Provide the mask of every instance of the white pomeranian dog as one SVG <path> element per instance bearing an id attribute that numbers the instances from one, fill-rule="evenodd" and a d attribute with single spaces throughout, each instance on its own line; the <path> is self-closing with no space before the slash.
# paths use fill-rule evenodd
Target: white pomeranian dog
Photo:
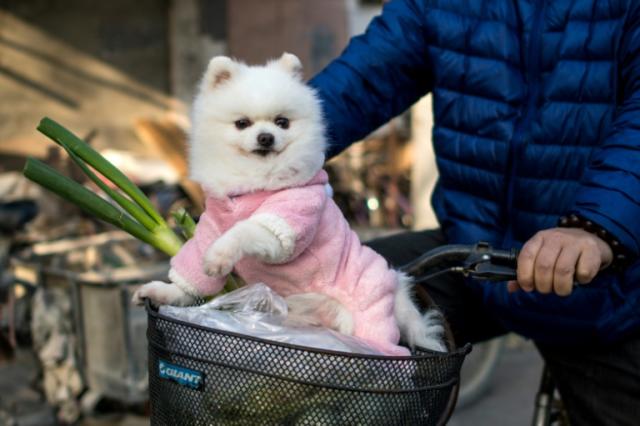
<path id="1" fill-rule="evenodd" d="M 408 349 L 398 345 L 401 336 L 410 345 L 444 352 L 442 319 L 436 310 L 431 310 L 422 316 L 411 298 L 412 283 L 408 277 L 390 268 L 385 260 L 371 249 L 362 245 L 331 197 L 326 173 L 322 168 L 325 159 L 326 141 L 320 103 L 314 91 L 303 82 L 301 63 L 296 56 L 286 53 L 263 66 L 248 66 L 226 57 L 216 57 L 211 60 L 200 85 L 193 109 L 193 125 L 190 140 L 190 171 L 192 179 L 201 184 L 207 196 L 205 210 L 198 223 L 194 236 L 171 261 L 170 284 L 154 282 L 142 286 L 133 297 L 137 304 L 147 297 L 155 304 L 188 305 L 203 296 L 216 294 L 223 286 L 226 277 L 232 270 L 248 283 L 264 282 L 287 300 L 290 317 L 299 322 L 324 326 L 361 338 L 387 355 L 409 355 Z"/>

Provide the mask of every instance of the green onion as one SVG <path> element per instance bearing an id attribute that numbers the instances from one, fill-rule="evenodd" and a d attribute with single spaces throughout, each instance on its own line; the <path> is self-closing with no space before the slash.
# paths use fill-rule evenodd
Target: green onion
<path id="1" fill-rule="evenodd" d="M 34 158 L 27 158 L 23 173 L 26 177 L 77 206 L 86 212 L 121 229 L 140 240 L 171 256 L 177 255 L 184 242 L 167 224 L 143 192 L 112 164 L 77 136 L 56 122 L 48 118 L 43 118 L 37 129 L 65 149 L 71 158 L 90 179 L 122 209 L 110 203 L 82 185 L 59 173 L 54 169 Z M 194 220 L 183 208 L 172 214 L 186 239 L 193 237 L 196 225 Z M 229 275 L 223 293 L 234 290 L 242 284 L 242 280 Z M 93 170 L 98 172 L 123 192 L 112 188 L 103 181 Z"/>
<path id="2" fill-rule="evenodd" d="M 192 238 L 195 232 L 196 224 L 192 217 L 188 213 L 183 207 L 172 213 L 172 215 L 176 223 L 180 228 L 184 237 L 188 240 L 188 239 Z"/>
<path id="3" fill-rule="evenodd" d="M 157 212 L 150 201 L 137 186 L 132 183 L 123 173 L 81 139 L 53 120 L 45 117 L 41 121 L 37 129 L 55 142 L 64 147 L 67 152 L 72 152 L 85 162 L 89 164 L 133 199 L 157 224 L 167 226 L 161 215 Z"/>
<path id="4" fill-rule="evenodd" d="M 150 244 L 171 256 L 177 253 L 182 244 L 175 235 L 171 236 L 164 233 L 153 233 L 119 209 L 78 183 L 59 173 L 54 169 L 34 158 L 28 158 L 25 165 L 23 172 L 26 177 L 79 207 L 86 212 L 127 232 L 140 240 Z"/>

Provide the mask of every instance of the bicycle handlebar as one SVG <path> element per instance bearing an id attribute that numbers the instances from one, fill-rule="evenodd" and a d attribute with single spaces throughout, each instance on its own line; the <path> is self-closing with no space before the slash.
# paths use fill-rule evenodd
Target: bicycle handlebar
<path id="1" fill-rule="evenodd" d="M 421 271 L 425 271 L 443 263 L 453 263 L 458 266 L 449 267 L 446 271 L 457 272 L 474 278 L 495 281 L 503 281 L 516 279 L 516 275 L 518 251 L 514 249 L 508 250 L 493 249 L 488 243 L 480 242 L 474 245 L 447 245 L 436 248 L 424 254 L 415 260 L 402 266 L 400 270 L 408 274 L 417 276 Z M 431 275 L 419 277 L 417 281 L 423 281 L 443 272 L 441 271 Z"/>

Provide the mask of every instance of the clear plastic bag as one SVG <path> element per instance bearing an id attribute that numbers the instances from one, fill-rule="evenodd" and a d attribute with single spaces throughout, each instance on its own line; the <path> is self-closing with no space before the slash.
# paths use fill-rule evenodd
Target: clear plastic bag
<path id="1" fill-rule="evenodd" d="M 263 283 L 256 283 L 218 297 L 207 303 L 198 306 L 188 307 L 162 306 L 160 310 L 161 314 L 180 320 L 199 325 L 284 343 L 314 348 L 344 352 L 377 355 L 384 355 L 360 339 L 342 334 L 329 329 L 317 327 L 284 325 L 287 318 L 287 305 L 285 299 L 280 296 Z"/>

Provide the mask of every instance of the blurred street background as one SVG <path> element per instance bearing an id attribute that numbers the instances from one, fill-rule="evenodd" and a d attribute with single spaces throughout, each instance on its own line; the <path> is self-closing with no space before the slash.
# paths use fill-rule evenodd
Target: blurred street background
<path id="1" fill-rule="evenodd" d="M 21 171 L 27 156 L 35 157 L 96 190 L 57 147 L 34 129 L 42 117 L 49 116 L 81 136 L 140 186 L 165 216 L 177 208 L 184 208 L 196 217 L 202 210 L 203 197 L 199 187 L 187 179 L 186 139 L 189 129 L 189 106 L 201 74 L 212 56 L 225 54 L 256 65 L 287 51 L 301 58 L 308 79 L 340 53 L 351 36 L 360 33 L 381 8 L 382 0 L 156 0 L 95 2 L 78 0 L 0 0 L 0 345 L 0 426 L 7 425 L 101 424 L 148 425 L 145 312 L 128 304 L 136 285 L 167 276 L 167 258 L 49 194 L 23 177 Z M 415 106 L 327 164 L 337 203 L 363 239 L 404 229 L 424 229 L 438 226 L 428 201 L 437 176 L 430 140 L 432 121 L 428 96 Z M 476 346 L 463 371 L 463 391 L 468 391 L 451 421 L 451 425 L 529 425 L 542 363 L 531 343 L 510 335 L 500 342 Z"/>

